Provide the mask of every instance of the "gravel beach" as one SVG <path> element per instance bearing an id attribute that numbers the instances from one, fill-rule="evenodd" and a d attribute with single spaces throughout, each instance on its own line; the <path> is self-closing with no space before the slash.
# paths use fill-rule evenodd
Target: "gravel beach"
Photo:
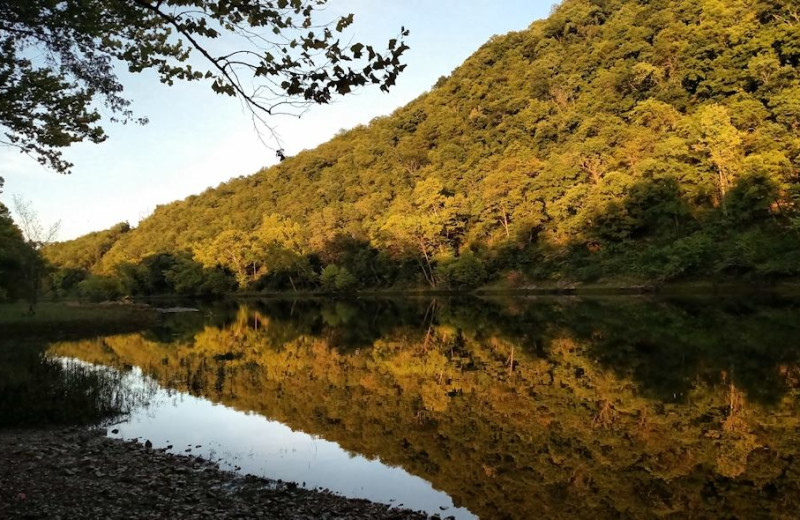
<path id="1" fill-rule="evenodd" d="M 191 518 L 340 519 L 382 519 L 405 520 L 430 518 L 424 514 L 395 508 L 362 500 L 349 499 L 323 491 L 308 491 L 290 483 L 283 483 L 221 471 L 214 463 L 197 458 L 168 454 L 142 443 L 113 440 L 105 437 L 102 431 L 72 428 L 53 430 L 16 430 L 0 431 L 0 518 L 37 518 L 60 519 L 85 518 Z"/>

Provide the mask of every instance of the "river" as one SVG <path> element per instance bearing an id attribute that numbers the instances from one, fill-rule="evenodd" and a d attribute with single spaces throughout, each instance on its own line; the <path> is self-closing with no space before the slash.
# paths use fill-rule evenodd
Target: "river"
<path id="1" fill-rule="evenodd" d="M 197 305 L 201 312 L 167 315 L 156 328 L 134 333 L 47 344 L 47 356 L 61 363 L 88 364 L 118 373 L 119 392 L 136 394 L 125 416 L 107 425 L 108 436 L 146 441 L 175 453 L 200 455 L 237 471 L 460 519 L 717 517 L 792 517 L 800 507 L 800 303 L 789 298 L 688 298 L 620 297 L 587 299 L 564 297 L 478 299 L 441 297 L 432 299 L 274 300 Z"/>

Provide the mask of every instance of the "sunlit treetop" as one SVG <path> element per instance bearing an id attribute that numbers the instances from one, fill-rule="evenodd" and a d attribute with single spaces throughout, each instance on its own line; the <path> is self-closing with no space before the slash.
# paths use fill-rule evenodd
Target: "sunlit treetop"
<path id="1" fill-rule="evenodd" d="M 103 142 L 107 137 L 101 125 L 101 105 L 112 114 L 111 121 L 145 123 L 147 119 L 135 116 L 114 66 L 122 61 L 131 72 L 154 70 L 162 83 L 171 85 L 177 80 L 210 82 L 213 92 L 237 97 L 258 122 L 270 128 L 265 118 L 278 113 L 299 114 L 311 104 L 326 104 L 336 95 L 345 95 L 358 87 L 374 83 L 387 92 L 405 67 L 399 59 L 408 48 L 402 39 L 409 34 L 405 27 L 381 49 L 352 40 L 347 31 L 355 19 L 353 14 L 326 19 L 325 0 L 11 0 L 0 3 L 0 125 L 3 133 L 0 142 L 16 147 L 58 172 L 68 173 L 72 165 L 62 157 L 62 149 L 77 141 Z"/>

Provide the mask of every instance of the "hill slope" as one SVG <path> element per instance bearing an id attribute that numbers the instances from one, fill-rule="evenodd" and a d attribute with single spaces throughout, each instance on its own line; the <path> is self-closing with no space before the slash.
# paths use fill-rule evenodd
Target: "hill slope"
<path id="1" fill-rule="evenodd" d="M 629 277 L 664 280 L 704 276 L 794 277 L 800 268 L 797 203 L 800 185 L 800 11 L 791 0 L 567 0 L 546 20 L 535 22 L 528 30 L 492 39 L 448 78 L 442 78 L 432 90 L 390 116 L 340 135 L 326 144 L 249 177 L 235 179 L 200 194 L 159 208 L 135 230 L 115 234 L 116 242 L 95 261 L 78 266 L 105 274 L 125 272 L 125 263 L 138 264 L 159 254 L 172 255 L 165 271 L 191 269 L 199 277 L 221 269 L 235 277 L 241 287 L 325 286 L 342 288 L 409 283 L 458 286 L 475 285 L 504 273 L 512 279 Z M 51 247 L 46 255 L 57 265 L 70 265 L 76 253 L 90 246 L 81 239 Z"/>

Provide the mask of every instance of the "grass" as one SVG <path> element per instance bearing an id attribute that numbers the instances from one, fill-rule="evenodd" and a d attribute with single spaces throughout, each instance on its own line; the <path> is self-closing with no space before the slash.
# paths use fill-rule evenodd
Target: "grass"
<path id="1" fill-rule="evenodd" d="M 34 351 L 22 349 L 0 355 L 0 428 L 13 427 L 95 424 L 103 420 L 129 413 L 138 403 L 147 402 L 147 392 L 131 388 L 126 382 L 122 373 L 103 367 L 97 367 L 73 360 L 54 359 Z"/>
<path id="2" fill-rule="evenodd" d="M 24 303 L 0 304 L 0 428 L 7 427 L 90 424 L 128 412 L 137 396 L 128 389 L 122 375 L 112 370 L 91 366 L 74 361 L 49 358 L 44 354 L 49 340 L 90 337 L 143 330 L 156 323 L 158 314 L 148 306 L 128 304 L 79 304 L 67 302 L 41 302 L 33 315 L 28 313 L 28 305 Z"/>
<path id="3" fill-rule="evenodd" d="M 79 304 L 71 302 L 43 302 L 38 305 L 34 314 L 29 314 L 27 303 L 19 303 L 0 304 L 0 337 L 7 337 L 23 335 L 50 336 L 64 336 L 133 331 L 140 330 L 154 324 L 158 318 L 156 312 L 146 306 L 131 304 Z"/>

